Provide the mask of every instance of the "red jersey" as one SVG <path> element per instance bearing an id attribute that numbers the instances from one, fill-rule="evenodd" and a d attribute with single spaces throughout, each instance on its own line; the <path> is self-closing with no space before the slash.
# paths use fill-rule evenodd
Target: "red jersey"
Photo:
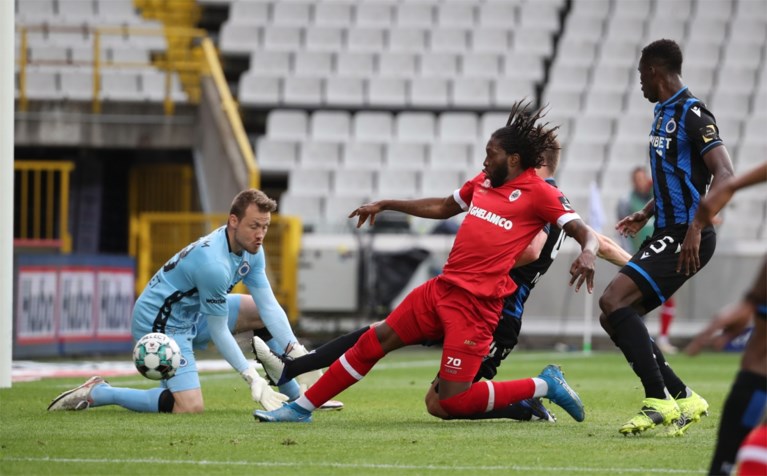
<path id="1" fill-rule="evenodd" d="M 511 294 L 517 287 L 508 274 L 519 255 L 547 223 L 554 223 L 561 228 L 569 221 L 580 218 L 560 191 L 537 176 L 534 169 L 530 168 L 498 188 L 492 188 L 484 173 L 479 174 L 453 193 L 454 198 L 468 213 L 458 231 L 443 271 L 443 278 L 481 298 L 500 298 Z"/>

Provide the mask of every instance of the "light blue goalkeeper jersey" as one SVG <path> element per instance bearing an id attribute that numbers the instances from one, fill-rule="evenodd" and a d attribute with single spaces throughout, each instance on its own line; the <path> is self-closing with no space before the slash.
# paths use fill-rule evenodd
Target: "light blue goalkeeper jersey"
<path id="1" fill-rule="evenodd" d="M 146 329 L 151 328 L 152 332 L 164 332 L 167 326 L 177 330 L 192 329 L 201 315 L 224 316 L 228 314 L 227 295 L 238 282 L 243 281 L 250 291 L 260 309 L 279 307 L 267 279 L 265 269 L 265 256 L 263 247 L 254 255 L 243 250 L 241 256 L 230 251 L 225 225 L 190 244 L 170 259 L 151 279 L 137 300 L 133 315 L 134 325 Z"/>

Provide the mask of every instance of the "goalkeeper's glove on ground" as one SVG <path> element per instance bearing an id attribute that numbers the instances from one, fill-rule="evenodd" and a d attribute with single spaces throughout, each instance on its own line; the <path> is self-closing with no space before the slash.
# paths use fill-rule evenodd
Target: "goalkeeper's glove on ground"
<path id="1" fill-rule="evenodd" d="M 250 388 L 252 399 L 262 405 L 267 411 L 271 411 L 281 407 L 283 403 L 287 401 L 288 397 L 280 393 L 275 391 L 269 386 L 268 382 L 257 373 L 254 367 L 249 367 L 245 371 L 241 372 L 242 377 L 248 384 Z"/>

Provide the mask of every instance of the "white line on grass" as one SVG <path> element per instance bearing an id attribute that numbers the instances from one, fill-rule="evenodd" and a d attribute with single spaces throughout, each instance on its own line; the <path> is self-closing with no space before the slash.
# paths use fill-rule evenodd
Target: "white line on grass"
<path id="1" fill-rule="evenodd" d="M 301 462 L 215 461 L 140 459 L 106 459 L 66 458 L 44 457 L 40 458 L 28 457 L 22 458 L 4 457 L 0 461 L 34 462 L 112 464 L 155 464 L 178 465 L 186 464 L 197 465 L 222 466 L 288 467 L 304 468 L 309 467 L 351 469 L 367 469 L 433 471 L 472 471 L 470 472 L 508 470 L 519 471 L 576 472 L 594 474 L 648 473 L 657 474 L 706 474 L 704 469 L 697 470 L 658 468 L 600 468 L 571 466 L 567 467 L 528 466 L 512 465 L 476 466 L 418 465 L 378 464 L 363 463 Z"/>

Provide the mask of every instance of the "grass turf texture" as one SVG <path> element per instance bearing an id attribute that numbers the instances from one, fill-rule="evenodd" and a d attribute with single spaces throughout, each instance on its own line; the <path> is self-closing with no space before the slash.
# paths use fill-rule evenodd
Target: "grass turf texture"
<path id="1" fill-rule="evenodd" d="M 571 386 L 580 394 L 586 407 L 586 421 L 578 424 L 560 408 L 545 401 L 559 419 L 556 424 L 504 420 L 443 422 L 426 414 L 422 397 L 437 369 L 439 352 L 427 349 L 397 351 L 382 360 L 364 380 L 338 397 L 347 405 L 341 412 L 316 412 L 312 424 L 266 424 L 256 422 L 251 414 L 255 407 L 243 382 L 234 372 L 201 374 L 206 410 L 202 415 L 136 414 L 112 405 L 80 412 L 45 412 L 48 404 L 58 393 L 81 383 L 85 379 L 52 379 L 16 384 L 10 389 L 0 389 L 0 475 L 20 475 L 253 474 L 330 474 L 334 475 L 381 474 L 472 474 L 487 470 L 507 474 L 553 475 L 558 474 L 705 474 L 713 451 L 721 408 L 738 367 L 738 354 L 705 354 L 695 358 L 674 355 L 668 360 L 683 380 L 711 403 L 710 416 L 691 427 L 683 438 L 663 437 L 665 426 L 634 437 L 624 437 L 616 430 L 641 407 L 642 387 L 619 353 L 601 353 L 592 355 L 515 352 L 507 359 L 496 378 L 510 379 L 534 376 L 548 363 L 560 363 Z M 154 382 L 138 377 L 109 379 L 113 385 L 151 388 Z"/>

